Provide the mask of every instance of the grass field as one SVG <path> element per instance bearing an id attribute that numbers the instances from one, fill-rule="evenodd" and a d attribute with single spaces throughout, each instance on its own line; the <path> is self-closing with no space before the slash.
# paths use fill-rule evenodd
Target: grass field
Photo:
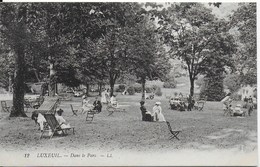
<path id="1" fill-rule="evenodd" d="M 73 116 L 72 112 L 69 106 L 71 104 L 78 110 L 81 106 L 81 98 L 73 98 L 72 101 L 62 101 L 60 107 L 65 111 L 63 116 L 71 125 L 75 127 L 76 134 L 63 137 L 55 137 L 52 139 L 40 139 L 40 132 L 34 122 L 30 118 L 32 109 L 29 109 L 28 118 L 9 118 L 7 113 L 0 112 L 0 149 L 6 151 L 11 151 L 19 150 L 24 152 L 28 151 L 45 150 L 61 150 L 65 151 L 74 150 L 90 150 L 111 152 L 126 151 L 141 153 L 158 152 L 167 152 L 185 150 L 207 151 L 222 150 L 230 150 L 241 151 L 247 153 L 256 152 L 257 148 L 257 114 L 255 110 L 251 117 L 247 116 L 244 118 L 231 117 L 223 116 L 222 107 L 221 103 L 217 102 L 207 102 L 203 111 L 182 112 L 170 110 L 168 100 L 164 96 L 160 97 L 155 97 L 155 99 L 146 101 L 146 107 L 150 111 L 156 101 L 161 101 L 164 117 L 170 122 L 173 129 L 182 130 L 179 136 L 180 140 L 169 140 L 170 136 L 166 123 L 150 122 L 145 122 L 141 121 L 141 113 L 139 108 L 140 94 L 131 96 L 126 96 L 118 95 L 118 99 L 122 108 L 125 108 L 126 112 L 119 112 L 109 116 L 104 105 L 101 113 L 96 115 L 93 122 L 89 123 L 85 121 L 86 115 L 79 114 L 78 116 Z"/>

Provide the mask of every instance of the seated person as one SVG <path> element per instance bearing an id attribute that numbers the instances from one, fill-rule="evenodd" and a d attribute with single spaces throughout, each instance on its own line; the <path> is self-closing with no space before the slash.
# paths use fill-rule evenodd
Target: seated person
<path id="1" fill-rule="evenodd" d="M 172 110 L 177 110 L 178 108 L 178 104 L 179 106 L 180 100 L 177 98 L 171 98 L 169 102 L 170 102 L 170 106 Z"/>
<path id="2" fill-rule="evenodd" d="M 177 107 L 179 111 L 185 111 L 186 109 L 186 104 L 183 102 L 179 102 L 178 106 Z"/>
<path id="3" fill-rule="evenodd" d="M 154 121 L 162 122 L 166 122 L 166 121 L 163 114 L 162 113 L 162 109 L 160 105 L 161 105 L 161 102 L 156 102 L 154 107 L 153 108 L 153 114 L 152 114 L 154 117 Z"/>
<path id="4" fill-rule="evenodd" d="M 93 110 L 94 106 L 90 104 L 89 105 L 89 101 L 87 97 L 88 96 L 83 96 L 82 108 L 82 112 L 86 113 L 87 112 Z"/>
<path id="5" fill-rule="evenodd" d="M 58 122 L 61 128 L 62 129 L 66 129 L 64 130 L 71 128 L 70 124 L 66 122 L 66 120 L 62 117 L 62 113 L 65 112 L 61 109 L 59 108 L 56 110 L 57 114 L 55 115 L 56 119 Z M 63 132 L 59 131 L 58 130 L 58 134 L 61 134 Z"/>
<path id="6" fill-rule="evenodd" d="M 241 109 L 241 105 L 239 104 L 238 103 L 234 109 L 232 109 L 232 115 L 235 116 L 241 116 L 245 115 L 245 112 Z"/>
<path id="7" fill-rule="evenodd" d="M 118 103 L 116 98 L 115 95 L 111 95 L 113 96 L 110 98 L 111 105 L 114 107 L 118 107 Z"/>
<path id="8" fill-rule="evenodd" d="M 97 112 L 101 112 L 102 108 L 101 100 L 100 102 L 98 99 L 98 98 L 97 96 L 93 104 L 94 107 L 93 110 L 97 110 Z"/>
<path id="9" fill-rule="evenodd" d="M 152 121 L 153 119 L 153 117 L 152 117 L 150 112 L 148 111 L 147 110 L 145 106 L 144 105 L 145 102 L 143 101 L 140 102 L 141 107 L 140 108 L 142 116 L 142 121 Z"/>
<path id="10" fill-rule="evenodd" d="M 35 122 L 35 123 L 39 125 L 40 130 L 43 131 L 46 124 L 46 120 L 42 114 L 40 113 L 33 112 L 31 117 Z"/>

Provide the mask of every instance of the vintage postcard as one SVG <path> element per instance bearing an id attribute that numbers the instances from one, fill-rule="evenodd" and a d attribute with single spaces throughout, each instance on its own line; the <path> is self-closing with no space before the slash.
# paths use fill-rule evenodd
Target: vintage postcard
<path id="1" fill-rule="evenodd" d="M 213 2 L 209 1 L 191 2 L 172 1 L 168 2 L 74 2 L 0 2 L 0 9 L 0 166 L 7 166 L 254 166 L 258 166 L 257 87 L 257 2 Z"/>

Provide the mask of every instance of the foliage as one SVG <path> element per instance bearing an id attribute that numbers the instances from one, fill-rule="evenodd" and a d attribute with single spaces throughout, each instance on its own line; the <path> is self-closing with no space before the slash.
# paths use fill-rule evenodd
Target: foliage
<path id="1" fill-rule="evenodd" d="M 225 96 L 224 88 L 223 83 L 223 81 L 224 77 L 220 75 L 215 75 L 217 76 L 211 76 L 208 78 L 206 78 L 206 84 L 207 82 L 205 89 L 200 92 L 200 97 L 207 97 L 207 100 L 210 101 L 218 101 L 222 100 Z"/>
<path id="2" fill-rule="evenodd" d="M 155 91 L 155 95 L 160 96 L 162 96 L 162 92 L 160 87 L 157 87 Z"/>
<path id="3" fill-rule="evenodd" d="M 128 94 L 130 95 L 134 95 L 135 93 L 135 88 L 132 86 L 130 86 L 127 90 Z"/>
<path id="4" fill-rule="evenodd" d="M 162 36 L 165 43 L 170 47 L 170 51 L 174 57 L 182 60 L 186 63 L 186 67 L 189 73 L 190 82 L 191 82 L 190 94 L 193 95 L 194 91 L 194 81 L 198 75 L 204 72 L 206 68 L 208 69 L 211 67 L 207 64 L 220 58 L 226 60 L 221 62 L 221 66 L 231 66 L 232 64 L 230 57 L 235 48 L 234 41 L 232 37 L 229 33 L 227 28 L 227 22 L 223 20 L 219 20 L 212 14 L 210 9 L 199 3 L 178 3 L 164 9 L 160 12 L 152 13 L 159 18 L 158 24 L 161 26 L 158 29 L 158 31 Z"/>
<path id="5" fill-rule="evenodd" d="M 168 74 L 166 78 L 167 78 L 164 83 L 163 86 L 165 88 L 176 88 L 177 84 L 177 80 L 176 82 L 174 75 L 172 75 Z"/>
<path id="6" fill-rule="evenodd" d="M 248 84 L 252 85 L 257 83 L 257 41 L 256 20 L 257 16 L 256 9 L 256 3 L 254 2 L 252 3 L 240 3 L 238 8 L 231 17 L 231 20 L 230 25 L 231 25 L 233 29 L 237 30 L 237 42 L 239 46 L 239 47 L 236 54 L 236 69 L 240 74 L 241 79 L 241 83 L 245 85 Z"/>
<path id="7" fill-rule="evenodd" d="M 241 86 L 241 82 L 240 75 L 232 74 L 230 74 L 226 76 L 224 80 L 224 85 L 227 86 L 227 87 L 230 91 L 232 93 L 237 91 Z"/>

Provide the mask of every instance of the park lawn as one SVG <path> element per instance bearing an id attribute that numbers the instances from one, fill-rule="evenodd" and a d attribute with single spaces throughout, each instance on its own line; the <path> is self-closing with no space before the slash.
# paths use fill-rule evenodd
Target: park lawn
<path id="1" fill-rule="evenodd" d="M 173 129 L 182 130 L 179 136 L 180 140 L 173 139 L 169 141 L 170 135 L 166 123 L 150 122 L 145 122 L 141 121 L 141 113 L 139 108 L 140 94 L 130 96 L 126 96 L 118 95 L 118 99 L 122 108 L 125 108 L 126 112 L 117 112 L 109 117 L 104 105 L 101 113 L 96 115 L 93 122 L 89 123 L 85 121 L 86 115 L 78 114 L 78 116 L 73 116 L 72 112 L 69 105 L 71 104 L 78 110 L 81 106 L 81 98 L 73 98 L 72 101 L 62 101 L 60 107 L 65 111 L 63 116 L 75 129 L 76 133 L 63 137 L 54 136 L 52 139 L 40 139 L 41 132 L 38 129 L 33 120 L 30 119 L 32 108 L 27 114 L 29 118 L 9 118 L 7 113 L 0 112 L 0 146 L 1 150 L 12 151 L 18 150 L 22 151 L 49 150 L 54 150 L 58 149 L 67 150 L 90 149 L 94 150 L 118 151 L 122 150 L 142 152 L 159 151 L 167 151 L 187 149 L 202 150 L 235 149 L 250 152 L 256 150 L 257 146 L 257 115 L 255 110 L 252 117 L 239 118 L 223 116 L 222 105 L 218 102 L 207 102 L 203 111 L 182 112 L 170 110 L 168 100 L 164 96 L 160 97 L 155 97 L 155 99 L 146 101 L 146 107 L 150 111 L 156 101 L 161 101 L 162 105 L 163 113 L 167 121 L 169 121 Z"/>

